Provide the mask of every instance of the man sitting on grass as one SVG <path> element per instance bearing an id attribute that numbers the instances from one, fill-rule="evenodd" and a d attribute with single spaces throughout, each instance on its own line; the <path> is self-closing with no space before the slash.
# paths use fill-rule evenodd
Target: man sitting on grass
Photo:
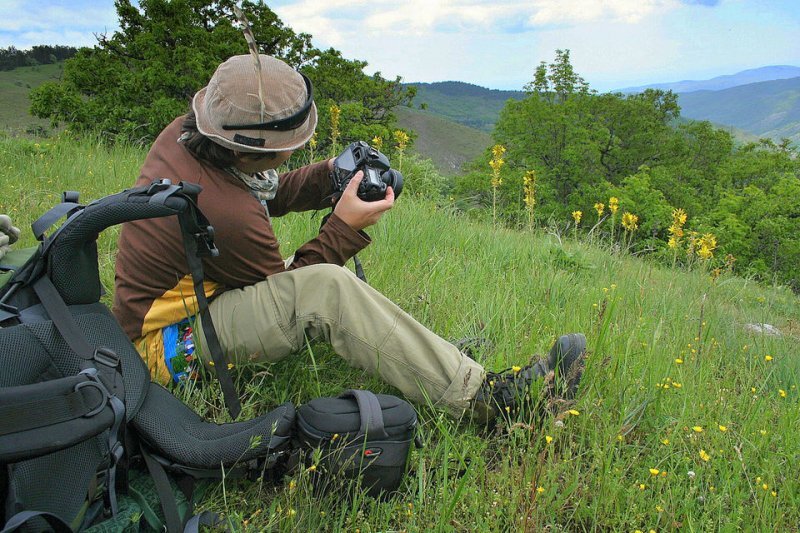
<path id="1" fill-rule="evenodd" d="M 295 250 L 288 262 L 283 260 L 270 219 L 291 212 L 330 208 L 332 159 L 278 175 L 275 170 L 310 139 L 318 122 L 310 80 L 280 60 L 261 54 L 257 69 L 254 56 L 234 56 L 220 65 L 207 85 L 194 96 L 189 113 L 177 118 L 162 131 L 149 152 L 136 185 L 146 185 L 158 178 L 197 183 L 203 187 L 198 204 L 213 225 L 220 256 L 204 261 L 209 310 L 224 351 L 232 364 L 255 360 L 275 361 L 302 350 L 307 339 L 324 338 L 350 365 L 375 373 L 415 402 L 427 398 L 459 418 L 465 413 L 487 424 L 500 415 L 518 410 L 533 380 L 555 370 L 562 380 L 560 394 L 571 396 L 578 385 L 587 341 L 582 334 L 560 336 L 546 359 L 502 373 L 487 373 L 482 366 L 454 345 L 433 333 L 341 265 L 371 242 L 364 229 L 376 223 L 395 201 L 391 187 L 381 201 L 365 202 L 355 194 L 363 176 L 360 172 L 352 179 L 318 235 Z M 186 361 L 196 341 L 203 342 L 201 327 L 193 329 L 196 306 L 178 222 L 172 217 L 129 222 L 122 226 L 117 259 L 114 313 L 148 364 L 154 379 L 164 383 L 191 378 L 193 371 Z"/>

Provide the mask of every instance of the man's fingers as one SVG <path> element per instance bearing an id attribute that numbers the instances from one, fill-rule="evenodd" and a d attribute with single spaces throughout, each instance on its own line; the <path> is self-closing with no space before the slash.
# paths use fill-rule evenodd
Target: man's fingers
<path id="1" fill-rule="evenodd" d="M 364 175 L 362 171 L 358 171 L 353 177 L 348 184 L 345 190 L 344 194 L 356 195 L 359 186 L 362 180 Z"/>
<path id="2" fill-rule="evenodd" d="M 373 202 L 373 205 L 377 211 L 382 212 L 386 211 L 392 207 L 395 200 L 395 195 L 392 187 L 388 186 L 386 192 L 384 199 Z"/>

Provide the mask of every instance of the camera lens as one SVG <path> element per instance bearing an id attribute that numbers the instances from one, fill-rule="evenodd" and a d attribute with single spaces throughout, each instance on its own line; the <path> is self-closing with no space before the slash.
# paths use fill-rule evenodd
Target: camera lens
<path id="1" fill-rule="evenodd" d="M 403 185 L 403 178 L 402 174 L 398 170 L 390 169 L 383 172 L 381 176 L 382 181 L 392 188 L 396 197 L 399 197 L 402 191 Z"/>

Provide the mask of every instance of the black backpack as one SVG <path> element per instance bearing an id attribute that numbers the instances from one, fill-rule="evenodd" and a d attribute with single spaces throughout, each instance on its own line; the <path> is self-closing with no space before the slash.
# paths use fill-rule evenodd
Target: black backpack
<path id="1" fill-rule="evenodd" d="M 103 293 L 98 270 L 96 238 L 104 228 L 131 220 L 169 216 L 178 216 L 206 332 L 207 304 L 202 293 L 202 256 L 214 255 L 213 231 L 196 205 L 200 186 L 159 180 L 148 187 L 130 189 L 83 206 L 77 203 L 77 193 L 66 193 L 61 203 L 32 225 L 40 246 L 0 289 L 0 519 L 0 531 L 80 531 L 117 513 L 131 480 L 143 471 L 153 478 L 168 532 L 195 528 L 214 519 L 209 515 L 191 517 L 193 480 L 220 477 L 224 466 L 226 478 L 263 473 L 288 456 L 295 419 L 295 407 L 289 402 L 258 418 L 226 424 L 207 423 L 162 386 L 151 382 L 148 369 L 122 329 L 100 299 Z M 215 364 L 232 416 L 238 415 L 238 398 L 223 364 Z M 176 483 L 185 493 L 189 512 L 181 514 L 173 493 Z M 67 220 L 49 235 L 44 233 L 63 216 Z M 215 361 L 223 356 L 217 342 Z"/>

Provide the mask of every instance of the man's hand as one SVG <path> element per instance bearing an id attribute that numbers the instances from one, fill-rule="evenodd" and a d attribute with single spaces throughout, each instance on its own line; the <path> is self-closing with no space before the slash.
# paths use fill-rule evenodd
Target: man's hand
<path id="1" fill-rule="evenodd" d="M 363 178 L 363 172 L 359 171 L 350 181 L 334 209 L 334 213 L 354 230 L 358 231 L 376 223 L 385 212 L 392 208 L 395 199 L 394 192 L 391 187 L 387 187 L 386 195 L 384 199 L 372 202 L 366 202 L 357 196 L 357 190 Z"/>
<path id="2" fill-rule="evenodd" d="M 0 259 L 2 259 L 9 250 L 11 244 L 15 243 L 18 239 L 20 234 L 20 230 L 12 225 L 10 217 L 6 215 L 0 215 Z"/>

